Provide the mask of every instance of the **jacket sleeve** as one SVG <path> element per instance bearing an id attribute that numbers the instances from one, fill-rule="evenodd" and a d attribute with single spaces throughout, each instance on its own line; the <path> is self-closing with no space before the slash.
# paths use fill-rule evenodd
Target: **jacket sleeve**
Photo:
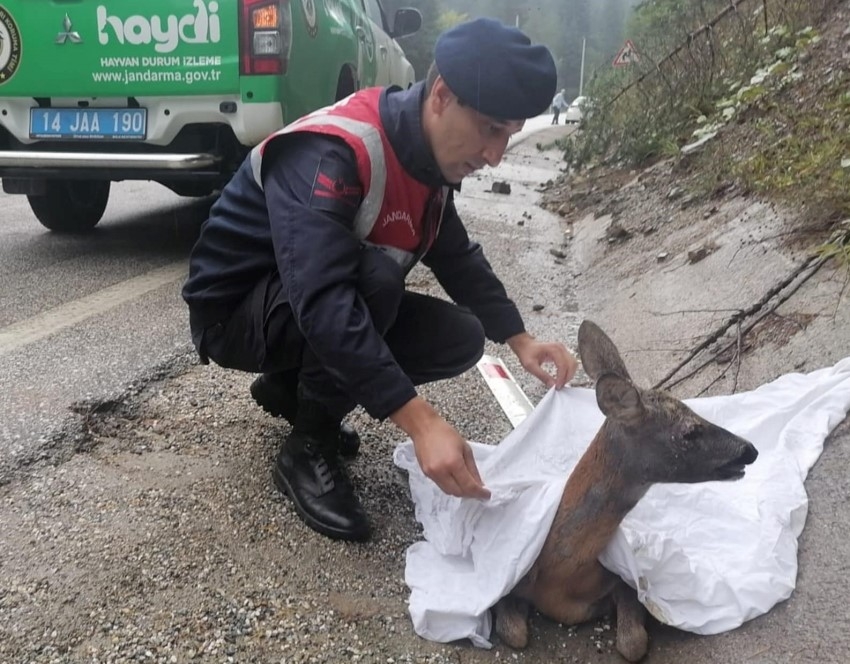
<path id="1" fill-rule="evenodd" d="M 447 202 L 438 236 L 422 260 L 424 265 L 430 268 L 442 287 L 453 301 L 470 309 L 482 323 L 487 337 L 492 340 L 501 343 L 514 335 L 525 331 L 523 320 L 514 302 L 508 297 L 504 286 L 492 269 L 479 244 L 471 241 L 458 215 L 452 197 Z"/>
<path id="2" fill-rule="evenodd" d="M 276 150 L 267 156 L 269 164 L 264 163 L 263 182 L 269 213 L 274 251 L 283 286 L 298 325 L 308 344 L 340 388 L 375 418 L 384 419 L 416 395 L 413 384 L 396 362 L 390 350 L 374 326 L 367 306 L 357 289 L 361 243 L 352 231 L 354 218 L 363 196 L 353 151 L 339 139 L 309 134 L 296 135 L 272 143 Z M 322 183 L 338 183 L 336 190 L 329 193 Z"/>

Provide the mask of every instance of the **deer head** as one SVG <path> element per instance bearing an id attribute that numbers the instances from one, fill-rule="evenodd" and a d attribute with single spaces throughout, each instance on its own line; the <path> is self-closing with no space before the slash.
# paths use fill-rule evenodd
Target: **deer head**
<path id="1" fill-rule="evenodd" d="M 752 444 L 699 416 L 677 398 L 662 390 L 641 389 L 634 384 L 615 345 L 599 327 L 586 319 L 581 325 L 578 336 L 579 353 L 585 370 L 596 382 L 597 404 L 607 418 L 599 434 L 604 437 L 610 449 L 621 456 L 621 466 L 633 481 L 648 485 L 656 482 L 679 483 L 692 483 L 716 480 L 735 480 L 743 477 L 745 466 L 756 460 L 758 453 Z"/>

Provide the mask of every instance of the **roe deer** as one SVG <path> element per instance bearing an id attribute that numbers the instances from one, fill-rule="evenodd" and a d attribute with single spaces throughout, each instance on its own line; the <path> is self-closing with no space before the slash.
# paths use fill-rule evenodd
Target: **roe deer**
<path id="1" fill-rule="evenodd" d="M 642 390 L 634 385 L 614 344 L 596 324 L 586 320 L 581 324 L 578 336 L 579 354 L 586 373 L 596 381 L 596 399 L 605 421 L 569 477 L 549 533 L 535 563 L 514 589 L 494 606 L 496 634 L 510 647 L 523 648 L 528 643 L 528 614 L 530 605 L 554 620 L 571 626 L 617 610 L 616 650 L 627 660 L 635 663 L 647 653 L 648 637 L 644 625 L 645 611 L 633 589 L 597 561 L 622 520 L 653 483 L 692 483 L 719 480 L 735 480 L 744 476 L 744 466 L 753 462 L 759 453 L 751 443 L 703 419 L 670 394 L 657 390 Z"/>

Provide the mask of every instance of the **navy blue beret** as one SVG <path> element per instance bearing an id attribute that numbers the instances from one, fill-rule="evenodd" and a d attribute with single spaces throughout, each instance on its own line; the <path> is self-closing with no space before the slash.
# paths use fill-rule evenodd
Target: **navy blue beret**
<path id="1" fill-rule="evenodd" d="M 481 18 L 459 24 L 441 34 L 436 43 L 434 54 L 436 67 L 448 87 L 459 99 L 479 112 L 494 118 L 508 120 L 522 120 L 539 115 L 551 105 L 557 82 L 556 66 L 550 52 L 544 45 L 532 45 L 530 39 L 517 28 L 507 26 L 492 18 Z"/>

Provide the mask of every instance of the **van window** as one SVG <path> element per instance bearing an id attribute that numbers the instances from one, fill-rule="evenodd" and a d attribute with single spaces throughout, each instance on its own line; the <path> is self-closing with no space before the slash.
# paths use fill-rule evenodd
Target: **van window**
<path id="1" fill-rule="evenodd" d="M 378 0 L 365 0 L 365 8 L 372 21 L 379 27 L 385 30 L 389 30 L 384 15 L 383 9 Z"/>

